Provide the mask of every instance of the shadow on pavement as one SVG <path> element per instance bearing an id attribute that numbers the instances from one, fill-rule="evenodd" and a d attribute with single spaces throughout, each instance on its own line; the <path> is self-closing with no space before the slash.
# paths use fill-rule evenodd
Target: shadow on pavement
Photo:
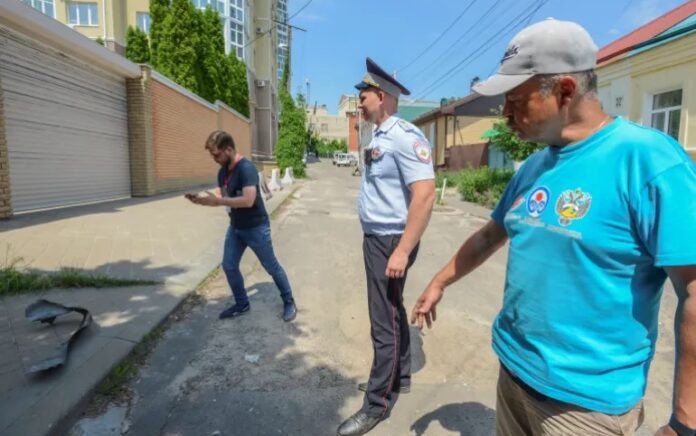
<path id="1" fill-rule="evenodd" d="M 152 281 L 156 284 L 162 283 L 167 279 L 189 271 L 186 267 L 173 265 L 157 266 L 148 260 L 140 261 L 130 261 L 125 260 L 106 263 L 93 268 L 72 268 L 70 269 L 85 275 L 93 275 L 104 276 L 115 279 Z M 51 275 L 56 273 L 56 271 L 47 270 L 36 268 L 29 266 L 26 270 L 43 275 Z M 41 295 L 48 292 L 50 295 L 51 291 L 41 291 L 36 294 Z M 21 263 L 19 268 L 24 269 Z"/>
<path id="2" fill-rule="evenodd" d="M 411 430 L 415 432 L 417 436 L 432 434 L 427 432 L 429 427 L 433 422 L 437 422 L 445 429 L 449 431 L 458 432 L 462 436 L 486 436 L 495 434 L 495 411 L 480 403 L 474 402 L 447 404 L 421 417 L 411 426 Z"/>
<path id="3" fill-rule="evenodd" d="M 0 231 L 12 230 L 44 224 L 62 220 L 98 214 L 114 213 L 121 212 L 123 208 L 146 204 L 151 202 L 179 197 L 183 196 L 186 192 L 193 192 L 209 188 L 214 185 L 215 181 L 212 177 L 210 183 L 191 188 L 184 190 L 165 193 L 147 197 L 134 197 L 122 199 L 108 200 L 104 202 L 82 205 L 64 207 L 53 209 L 22 213 L 15 215 L 8 219 L 0 220 Z"/>
<path id="4" fill-rule="evenodd" d="M 333 434 L 343 417 L 340 412 L 346 401 L 345 388 L 353 389 L 357 381 L 342 374 L 339 364 L 331 359 L 326 350 L 316 345 L 311 320 L 305 320 L 300 301 L 297 321 L 288 324 L 281 320 L 282 303 L 276 286 L 271 282 L 247 283 L 251 307 L 249 312 L 237 318 L 219 320 L 218 315 L 232 300 L 224 279 L 213 297 L 208 297 L 207 302 L 189 314 L 184 321 L 173 325 L 156 348 L 133 388 L 136 400 L 131 406 L 129 435 L 172 434 L 191 435 L 311 435 Z"/>

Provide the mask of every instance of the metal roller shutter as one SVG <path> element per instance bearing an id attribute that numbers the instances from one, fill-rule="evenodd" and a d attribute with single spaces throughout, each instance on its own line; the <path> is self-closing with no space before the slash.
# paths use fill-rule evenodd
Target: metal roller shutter
<path id="1" fill-rule="evenodd" d="M 0 75 L 4 100 L 4 111 L 9 163 L 12 204 L 14 213 L 39 209 L 130 197 L 130 179 L 125 80 L 39 44 L 0 26 Z"/>

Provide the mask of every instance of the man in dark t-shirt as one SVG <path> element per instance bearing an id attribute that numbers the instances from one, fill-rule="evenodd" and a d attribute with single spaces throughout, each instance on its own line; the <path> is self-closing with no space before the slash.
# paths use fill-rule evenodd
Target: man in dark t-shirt
<path id="1" fill-rule="evenodd" d="M 220 314 L 221 319 L 239 316 L 249 311 L 250 306 L 243 278 L 239 267 L 242 256 L 247 247 L 252 249 L 265 269 L 272 277 L 280 292 L 284 305 L 282 317 L 287 323 L 296 317 L 296 307 L 287 275 L 275 256 L 272 244 L 269 218 L 260 193 L 258 173 L 254 164 L 237 153 L 232 137 L 221 129 L 211 133 L 204 147 L 221 167 L 217 178 L 220 196 L 201 197 L 194 194 L 187 194 L 186 197 L 195 204 L 210 206 L 225 206 L 230 218 L 230 223 L 225 240 L 222 267 L 234 296 L 235 303 Z"/>

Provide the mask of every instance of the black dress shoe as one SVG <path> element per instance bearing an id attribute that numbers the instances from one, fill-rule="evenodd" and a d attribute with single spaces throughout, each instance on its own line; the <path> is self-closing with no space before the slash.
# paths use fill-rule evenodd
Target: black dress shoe
<path id="1" fill-rule="evenodd" d="M 365 434 L 375 427 L 382 419 L 381 417 L 373 417 L 366 414 L 365 412 L 359 411 L 342 423 L 337 430 L 337 436 L 356 436 Z"/>
<path id="2" fill-rule="evenodd" d="M 399 393 L 404 394 L 410 393 L 411 387 L 410 389 L 410 385 L 401 385 L 399 389 Z M 367 390 L 368 383 L 366 382 L 358 384 L 358 389 L 363 392 L 366 392 Z"/>

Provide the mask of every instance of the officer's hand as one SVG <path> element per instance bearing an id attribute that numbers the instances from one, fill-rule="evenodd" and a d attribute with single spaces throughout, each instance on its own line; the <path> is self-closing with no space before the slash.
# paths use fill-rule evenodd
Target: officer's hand
<path id="1" fill-rule="evenodd" d="M 661 428 L 655 433 L 655 436 L 678 436 L 678 435 L 672 428 L 668 426 L 665 426 Z"/>
<path id="2" fill-rule="evenodd" d="M 436 306 L 440 301 L 444 293 L 444 290 L 441 286 L 431 283 L 421 295 L 417 301 L 412 311 L 411 318 L 411 324 L 415 324 L 422 331 L 424 320 L 428 327 L 428 328 L 432 328 L 432 324 L 436 319 Z"/>
<path id="3" fill-rule="evenodd" d="M 393 279 L 400 278 L 404 277 L 406 269 L 408 262 L 408 254 L 405 253 L 399 250 L 395 250 L 389 258 L 385 275 Z"/>

